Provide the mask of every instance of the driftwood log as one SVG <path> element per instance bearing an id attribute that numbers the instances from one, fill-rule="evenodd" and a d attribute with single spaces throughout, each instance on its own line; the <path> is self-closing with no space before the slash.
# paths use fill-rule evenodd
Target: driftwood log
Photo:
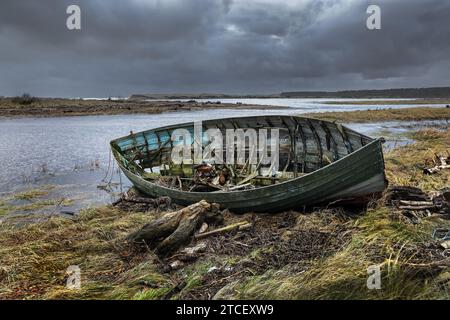
<path id="1" fill-rule="evenodd" d="M 420 189 L 412 187 L 403 187 L 391 187 L 387 194 L 386 201 L 387 199 L 387 204 L 397 209 L 399 213 L 406 217 L 411 223 L 420 223 L 422 218 L 433 216 L 435 214 L 450 215 L 450 190 L 446 189 L 439 191 L 432 192 L 427 194 Z"/>
<path id="2" fill-rule="evenodd" d="M 151 248 L 156 248 L 156 253 L 160 255 L 165 256 L 175 251 L 179 248 L 189 243 L 192 239 L 195 233 L 204 222 L 216 224 L 224 220 L 217 204 L 211 204 L 205 201 L 201 201 L 177 211 L 167 213 L 154 221 L 146 225 L 141 229 L 131 234 L 127 238 L 128 241 L 134 243 L 145 243 Z"/>
<path id="3" fill-rule="evenodd" d="M 418 188 L 406 186 L 393 186 L 388 190 L 386 199 L 390 205 L 395 204 L 395 202 L 402 201 L 427 202 L 431 201 L 431 198 L 424 192 Z"/>
<path id="4" fill-rule="evenodd" d="M 171 197 L 147 198 L 141 197 L 133 193 L 124 192 L 120 198 L 112 203 L 113 206 L 117 206 L 124 210 L 129 210 L 129 209 L 133 210 L 146 211 L 154 209 L 166 209 L 171 206 Z"/>

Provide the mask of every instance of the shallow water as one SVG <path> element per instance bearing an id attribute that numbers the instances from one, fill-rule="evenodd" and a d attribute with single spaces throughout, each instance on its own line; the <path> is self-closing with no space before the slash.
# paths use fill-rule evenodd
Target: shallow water
<path id="1" fill-rule="evenodd" d="M 414 107 L 423 107 L 424 105 L 415 104 L 395 105 L 391 105 L 383 104 L 382 101 L 411 101 L 415 99 L 352 99 L 336 98 L 332 99 L 328 98 L 302 99 L 296 98 L 269 98 L 265 99 L 197 99 L 198 102 L 219 101 L 223 103 L 236 103 L 260 105 L 280 106 L 284 107 L 295 108 L 297 113 L 321 112 L 338 111 L 351 111 L 373 109 L 382 109 L 393 108 L 398 109 Z M 366 105 L 356 105 L 348 104 L 348 102 L 353 102 L 355 101 L 370 101 L 374 103 Z M 445 107 L 445 104 L 435 104 L 431 107 Z M 328 104 L 325 102 L 337 102 L 340 104 Z M 184 102 L 188 100 L 180 100 Z"/>
<path id="2" fill-rule="evenodd" d="M 137 132 L 161 126 L 198 120 L 237 116 L 246 116 L 268 114 L 301 114 L 297 108 L 289 109 L 271 109 L 264 110 L 208 110 L 202 111 L 169 113 L 154 115 L 129 115 L 38 118 L 0 119 L 0 193 L 10 192 L 46 184 L 63 186 L 64 192 L 73 196 L 83 198 L 84 203 L 103 203 L 111 201 L 111 196 L 106 192 L 97 188 L 107 172 L 109 162 L 109 142 L 113 139 L 129 134 L 130 130 Z M 423 122 L 400 123 L 396 122 L 364 124 L 349 124 L 348 126 L 364 134 L 375 137 L 390 135 L 396 137 L 403 132 L 409 130 L 416 130 L 425 124 L 449 126 L 446 122 L 427 121 Z M 116 169 L 113 178 L 109 175 L 106 180 L 118 183 L 120 178 Z M 399 143 L 408 143 L 411 141 L 403 140 Z M 332 106 L 334 110 L 342 108 Z M 109 173 L 113 172 L 110 167 Z M 308 111 L 318 111 L 318 109 Z"/>

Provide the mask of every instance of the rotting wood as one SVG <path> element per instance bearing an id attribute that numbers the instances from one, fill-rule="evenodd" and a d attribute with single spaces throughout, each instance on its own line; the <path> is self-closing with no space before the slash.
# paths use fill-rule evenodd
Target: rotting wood
<path id="1" fill-rule="evenodd" d="M 150 157 L 147 161 L 150 163 L 152 163 L 156 158 L 162 154 L 162 152 L 167 145 L 172 141 L 170 140 L 168 140 L 157 150 L 151 154 L 151 159 Z M 157 135 L 158 139 L 159 141 L 159 135 Z"/>
<path id="2" fill-rule="evenodd" d="M 163 203 L 168 204 L 170 204 L 171 200 L 169 197 L 152 198 L 148 198 L 133 196 L 131 197 L 126 191 L 123 195 L 122 200 L 127 202 L 138 203 L 142 203 L 155 205 L 159 205 Z"/>
<path id="3" fill-rule="evenodd" d="M 146 225 L 139 230 L 129 235 L 126 239 L 132 243 L 145 243 L 151 248 L 155 248 L 158 254 L 164 256 L 173 252 L 182 246 L 187 244 L 191 241 L 194 234 L 204 222 L 215 224 L 221 222 L 223 218 L 220 212 L 218 204 L 211 204 L 205 201 L 201 201 L 177 211 L 167 213 Z"/>
<path id="4" fill-rule="evenodd" d="M 444 156 L 435 154 L 435 160 L 433 161 L 435 165 L 434 167 L 429 168 L 425 168 L 424 171 L 425 174 L 430 174 L 430 175 L 438 172 L 442 170 L 450 169 L 450 153 L 448 156 Z"/>
<path id="5" fill-rule="evenodd" d="M 319 156 L 319 164 L 318 162 L 319 168 L 320 168 L 324 166 L 323 159 L 323 150 L 320 138 L 314 126 L 311 121 L 312 120 L 306 119 L 307 123 L 309 127 L 312 132 Z"/>
<path id="6" fill-rule="evenodd" d="M 388 190 L 387 195 L 387 201 L 390 202 L 398 201 L 402 200 L 407 201 L 429 201 L 431 200 L 429 196 L 420 189 L 418 188 L 406 186 L 393 186 Z"/>
<path id="7" fill-rule="evenodd" d="M 166 208 L 170 206 L 171 204 L 171 197 L 147 198 L 136 196 L 131 196 L 127 193 L 129 192 L 124 192 L 121 197 L 112 203 L 112 206 L 116 206 L 124 203 L 143 204 L 154 208 L 158 208 L 162 207 Z"/>
<path id="8" fill-rule="evenodd" d="M 450 213 L 450 192 L 445 189 L 439 192 L 433 192 L 429 194 L 425 194 L 421 189 L 410 187 L 393 187 L 393 189 L 388 191 L 387 198 L 387 204 L 388 204 L 398 209 L 398 213 L 409 219 L 413 223 L 420 223 L 421 219 L 432 216 L 435 214 L 446 214 Z"/>
<path id="9" fill-rule="evenodd" d="M 298 176 L 298 162 L 297 143 L 297 136 L 299 133 L 299 126 L 297 123 L 294 132 L 294 134 L 292 138 L 293 139 L 292 144 L 292 148 L 293 148 L 292 152 L 294 156 L 294 178 L 297 178 Z M 286 170 L 284 170 L 284 172 L 285 174 Z M 301 171 L 304 172 L 304 169 Z M 287 167 L 285 168 L 287 169 Z"/>
<path id="10" fill-rule="evenodd" d="M 434 207 L 434 205 L 424 205 L 420 206 L 399 206 L 398 208 L 401 210 L 422 210 L 433 209 Z"/>
<path id="11" fill-rule="evenodd" d="M 306 171 L 306 164 L 307 152 L 308 152 L 307 148 L 307 144 L 305 134 L 301 126 L 297 127 L 299 128 L 298 132 L 302 141 L 303 149 L 303 158 L 302 169 L 302 173 L 305 173 Z"/>
<path id="12" fill-rule="evenodd" d="M 432 201 L 411 201 L 401 200 L 399 201 L 401 205 L 412 206 L 432 206 L 434 205 Z"/>
<path id="13" fill-rule="evenodd" d="M 346 132 L 345 133 L 345 128 L 341 125 L 340 124 L 336 124 L 336 127 L 339 132 L 341 135 L 345 146 L 349 155 L 351 153 L 354 151 L 350 141 Z"/>
<path id="14" fill-rule="evenodd" d="M 229 232 L 236 229 L 239 231 L 247 230 L 253 227 L 253 224 L 246 221 L 236 223 L 225 227 L 214 230 L 207 232 L 195 235 L 194 238 L 198 240 L 203 239 L 210 236 L 223 233 Z"/>
<path id="15" fill-rule="evenodd" d="M 327 126 L 326 122 L 322 121 L 319 123 L 325 132 L 326 136 L 327 147 L 329 151 L 331 147 L 333 151 L 333 160 L 332 162 L 339 160 L 340 157 L 339 154 L 338 146 L 334 136 L 331 132 L 330 128 Z"/>
<path id="16" fill-rule="evenodd" d="M 246 184 L 239 185 L 229 188 L 228 191 L 234 191 L 246 188 L 252 186 L 251 182 Z"/>

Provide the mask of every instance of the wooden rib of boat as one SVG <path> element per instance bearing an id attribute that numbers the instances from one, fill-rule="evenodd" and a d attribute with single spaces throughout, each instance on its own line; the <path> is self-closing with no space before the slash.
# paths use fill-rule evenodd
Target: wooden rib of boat
<path id="1" fill-rule="evenodd" d="M 194 133 L 194 122 L 167 126 L 129 135 L 112 141 L 111 146 L 113 154 L 121 169 L 127 177 L 140 192 L 153 197 L 168 196 L 177 204 L 187 205 L 203 200 L 219 204 L 236 212 L 274 212 L 289 209 L 299 209 L 305 206 L 341 201 L 362 202 L 381 194 L 387 185 L 384 170 L 384 162 L 382 148 L 383 139 L 373 139 L 339 124 L 315 119 L 293 116 L 256 116 L 202 121 L 203 132 L 209 129 L 220 129 L 224 137 L 227 129 L 279 129 L 280 152 L 279 150 L 279 171 L 274 174 L 270 172 L 270 165 L 262 166 L 245 164 L 240 166 L 226 166 L 233 174 L 226 186 L 217 185 L 217 189 L 213 184 L 197 189 L 193 188 L 196 166 L 188 163 L 175 166 L 171 160 L 171 153 L 175 143 L 171 138 L 173 131 L 177 129 L 186 129 L 190 132 Z M 167 181 L 173 180 L 170 185 L 161 183 L 161 179 Z M 246 147 L 247 160 L 251 151 Z M 243 189 L 244 185 L 252 188 Z"/>

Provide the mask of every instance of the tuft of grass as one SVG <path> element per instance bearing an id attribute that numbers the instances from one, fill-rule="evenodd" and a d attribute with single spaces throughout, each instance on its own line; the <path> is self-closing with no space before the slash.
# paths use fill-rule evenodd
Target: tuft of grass
<path id="1" fill-rule="evenodd" d="M 45 186 L 39 189 L 33 189 L 14 194 L 13 197 L 16 200 L 26 200 L 30 201 L 36 198 L 38 198 L 43 197 L 48 195 L 50 190 L 54 187 L 51 186 Z"/>
<path id="2" fill-rule="evenodd" d="M 152 288 L 144 290 L 143 291 L 136 294 L 133 298 L 135 300 L 156 300 L 164 298 L 172 289 L 173 288 L 162 287 L 164 288 L 158 288 L 154 289 Z"/>
<path id="3" fill-rule="evenodd" d="M 11 208 L 15 211 L 36 211 L 53 206 L 57 205 L 61 202 L 55 199 L 49 199 L 47 200 L 43 200 L 24 205 L 16 206 Z"/>
<path id="4" fill-rule="evenodd" d="M 72 205 L 73 201 L 72 199 L 58 198 L 53 198 L 49 197 L 49 193 L 55 186 L 44 186 L 39 189 L 32 189 L 16 193 L 0 199 L 0 216 L 8 215 L 13 213 L 30 212 L 37 212 L 44 209 L 48 209 L 54 206 L 67 206 Z"/>
<path id="5" fill-rule="evenodd" d="M 7 204 L 4 200 L 0 200 L 0 217 L 5 215 L 9 214 L 10 210 L 10 206 L 8 205 Z"/>
<path id="6" fill-rule="evenodd" d="M 438 130 L 432 128 L 430 129 L 425 129 L 417 131 L 413 131 L 408 133 L 407 136 L 412 139 L 418 141 L 435 141 L 432 143 L 436 143 L 446 139 L 448 137 L 448 133 L 444 131 Z"/>

